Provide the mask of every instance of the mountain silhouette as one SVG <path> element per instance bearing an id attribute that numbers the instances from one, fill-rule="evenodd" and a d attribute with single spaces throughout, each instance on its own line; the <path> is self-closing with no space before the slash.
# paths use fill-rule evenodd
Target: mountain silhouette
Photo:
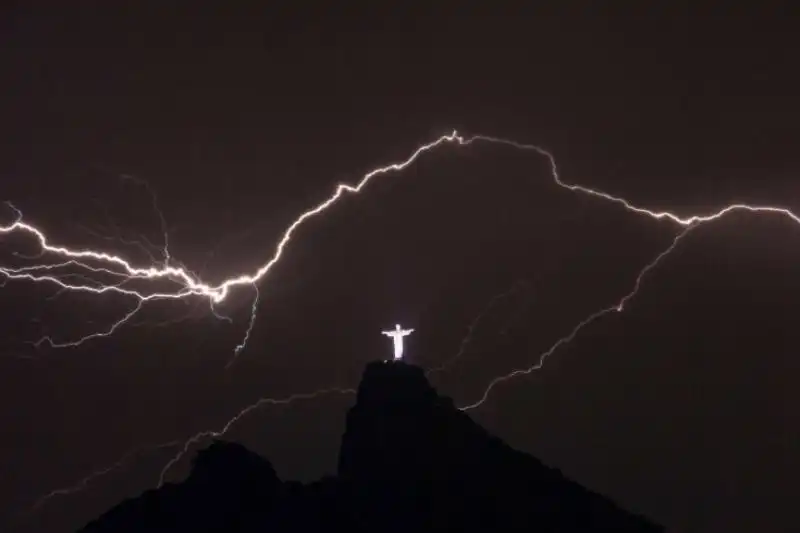
<path id="1" fill-rule="evenodd" d="M 374 532 L 503 531 L 568 532 L 657 532 L 665 529 L 640 516 L 625 511 L 606 498 L 588 490 L 530 456 L 513 449 L 483 429 L 430 386 L 421 368 L 401 362 L 377 362 L 366 365 L 355 405 L 350 409 L 341 445 L 337 475 L 307 484 L 281 481 L 268 461 L 237 444 L 217 440 L 195 456 L 189 477 L 181 483 L 165 485 L 123 502 L 83 528 L 83 532 L 273 532 L 354 531 Z"/>

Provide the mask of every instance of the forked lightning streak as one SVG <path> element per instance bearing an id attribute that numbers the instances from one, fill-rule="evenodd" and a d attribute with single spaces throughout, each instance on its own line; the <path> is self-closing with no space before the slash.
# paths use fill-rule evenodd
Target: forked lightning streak
<path id="1" fill-rule="evenodd" d="M 473 403 L 460 407 L 461 410 L 470 410 L 478 407 L 486 401 L 493 388 L 500 383 L 522 375 L 527 375 L 542 368 L 546 359 L 560 347 L 572 341 L 580 332 L 584 328 L 604 316 L 614 312 L 622 312 L 629 300 L 633 298 L 638 292 L 645 276 L 675 249 L 679 243 L 697 225 L 684 228 L 673 240 L 670 246 L 659 254 L 640 271 L 634 283 L 632 290 L 615 303 L 592 314 L 580 322 L 566 335 L 558 340 L 546 351 L 540 355 L 536 363 L 526 368 L 513 370 L 507 374 L 492 379 L 487 386 L 479 400 Z"/>
<path id="2" fill-rule="evenodd" d="M 100 272 L 130 279 L 159 282 L 152 290 L 132 289 L 118 283 L 110 284 L 97 280 L 93 283 L 72 283 L 65 280 L 66 276 L 53 271 L 48 264 L 20 267 L 0 266 L 0 273 L 9 279 L 51 283 L 65 290 L 99 294 L 114 293 L 137 299 L 141 302 L 198 297 L 208 298 L 212 304 L 224 301 L 234 287 L 258 284 L 279 261 L 297 229 L 310 219 L 322 213 L 337 202 L 346 193 L 357 194 L 376 176 L 403 170 L 425 153 L 445 144 L 468 146 L 474 143 L 483 142 L 509 146 L 520 150 L 532 151 L 548 159 L 551 170 L 551 177 L 558 186 L 575 192 L 579 192 L 622 205 L 627 210 L 659 220 L 665 219 L 684 227 L 717 219 L 732 211 L 769 212 L 785 215 L 800 224 L 800 218 L 789 210 L 781 207 L 740 204 L 729 205 L 713 213 L 681 217 L 669 211 L 655 211 L 634 205 L 623 198 L 581 185 L 565 183 L 560 177 L 554 156 L 548 151 L 538 146 L 486 135 L 463 137 L 455 131 L 418 147 L 406 160 L 374 169 L 366 174 L 355 185 L 339 184 L 328 198 L 297 217 L 283 233 L 272 256 L 254 272 L 235 275 L 215 285 L 203 281 L 200 277 L 171 259 L 167 245 L 166 229 L 163 216 L 159 213 L 164 231 L 164 266 L 156 264 L 136 266 L 121 256 L 97 250 L 65 247 L 52 244 L 43 231 L 23 220 L 22 212 L 11 206 L 17 217 L 10 225 L 0 226 L 0 234 L 23 233 L 33 237 L 39 246 L 41 256 L 49 255 L 61 258 L 63 265 L 68 264 L 86 276 Z M 76 346 L 87 340 L 109 335 L 134 316 L 135 312 L 125 316 L 105 331 L 96 332 L 75 341 L 57 343 L 46 339 L 40 340 L 58 346 Z M 174 286 L 173 290 L 164 290 L 164 281 Z"/>
<path id="3" fill-rule="evenodd" d="M 346 194 L 358 194 L 375 177 L 405 169 L 425 153 L 446 144 L 465 146 L 480 142 L 508 146 L 519 150 L 531 151 L 548 159 L 553 182 L 559 187 L 618 204 L 628 211 L 654 219 L 667 221 L 682 227 L 671 245 L 640 271 L 631 290 L 615 304 L 596 312 L 582 321 L 538 358 L 533 366 L 513 371 L 490 381 L 479 400 L 460 409 L 469 410 L 482 405 L 496 385 L 522 375 L 526 375 L 542 367 L 547 357 L 576 337 L 583 328 L 605 315 L 623 310 L 628 301 L 637 294 L 645 276 L 672 252 L 679 243 L 692 229 L 736 211 L 779 214 L 800 225 L 800 217 L 784 207 L 766 205 L 730 204 L 714 212 L 683 217 L 672 212 L 651 210 L 634 204 L 621 197 L 577 184 L 566 183 L 561 179 L 554 156 L 547 150 L 538 146 L 486 135 L 463 137 L 455 131 L 418 147 L 407 159 L 371 170 L 355 184 L 341 184 L 323 201 L 301 214 L 286 228 L 278 242 L 271 257 L 253 272 L 236 274 L 217 284 L 208 283 L 170 256 L 167 245 L 166 225 L 160 213 L 164 236 L 163 261 L 145 265 L 136 265 L 119 255 L 93 249 L 73 248 L 55 245 L 42 230 L 23 220 L 22 212 L 11 206 L 15 214 L 14 222 L 0 228 L 0 235 L 23 234 L 33 238 L 40 249 L 34 259 L 53 257 L 57 261 L 17 267 L 0 265 L 0 273 L 7 279 L 52 284 L 62 291 L 75 291 L 93 294 L 115 294 L 136 300 L 133 310 L 107 329 L 70 342 L 55 342 L 48 338 L 39 340 L 57 346 L 76 346 L 90 339 L 111 335 L 140 311 L 146 302 L 157 300 L 176 300 L 199 297 L 208 299 L 211 307 L 224 301 L 235 287 L 246 285 L 257 287 L 279 261 L 298 228 L 312 218 L 323 213 Z M 244 415 L 265 404 L 283 404 L 334 392 L 345 394 L 354 393 L 354 389 L 327 389 L 312 393 L 296 395 L 280 400 L 264 398 L 240 411 L 220 429 L 199 432 L 185 442 L 181 450 L 163 469 L 160 476 L 160 485 L 171 467 L 201 438 L 222 436 Z M 244 341 L 235 348 L 236 355 L 244 348 L 254 324 L 258 296 L 257 292 Z M 150 290 L 129 288 L 124 281 L 155 282 Z M 99 276 L 110 276 L 118 279 L 115 283 L 104 282 Z M 61 271 L 68 268 L 74 269 L 67 274 Z M 61 493 L 56 491 L 47 497 Z"/>

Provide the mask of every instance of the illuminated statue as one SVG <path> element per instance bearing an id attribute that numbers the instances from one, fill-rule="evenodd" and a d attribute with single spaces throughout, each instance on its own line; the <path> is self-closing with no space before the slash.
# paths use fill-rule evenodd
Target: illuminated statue
<path id="1" fill-rule="evenodd" d="M 415 329 L 401 329 L 400 325 L 397 323 L 395 330 L 383 331 L 383 334 L 393 338 L 394 350 L 394 359 L 398 360 L 402 358 L 403 350 L 403 337 L 408 335 L 412 333 Z"/>

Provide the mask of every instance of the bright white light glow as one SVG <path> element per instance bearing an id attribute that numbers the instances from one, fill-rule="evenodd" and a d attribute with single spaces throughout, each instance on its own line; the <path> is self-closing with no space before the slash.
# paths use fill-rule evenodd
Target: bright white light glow
<path id="1" fill-rule="evenodd" d="M 397 360 L 401 359 L 403 354 L 403 337 L 411 334 L 414 330 L 413 328 L 404 330 L 399 324 L 396 324 L 396 328 L 394 330 L 384 331 L 381 333 L 392 338 L 393 339 L 394 355 L 394 359 Z"/>

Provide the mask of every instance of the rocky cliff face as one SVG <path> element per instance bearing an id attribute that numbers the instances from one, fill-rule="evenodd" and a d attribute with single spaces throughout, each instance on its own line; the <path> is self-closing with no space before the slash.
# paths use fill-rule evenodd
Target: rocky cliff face
<path id="1" fill-rule="evenodd" d="M 337 476 L 306 485 L 280 481 L 268 462 L 237 444 L 217 442 L 197 454 L 190 477 L 182 484 L 170 484 L 119 505 L 86 527 L 85 531 L 141 532 L 168 531 L 397 531 L 501 531 L 522 530 L 548 532 L 652 532 L 664 530 L 641 517 L 625 512 L 606 498 L 587 490 L 532 457 L 512 449 L 480 427 L 428 384 L 422 369 L 400 362 L 375 362 L 366 367 L 354 407 L 350 410 L 342 442 Z"/>

